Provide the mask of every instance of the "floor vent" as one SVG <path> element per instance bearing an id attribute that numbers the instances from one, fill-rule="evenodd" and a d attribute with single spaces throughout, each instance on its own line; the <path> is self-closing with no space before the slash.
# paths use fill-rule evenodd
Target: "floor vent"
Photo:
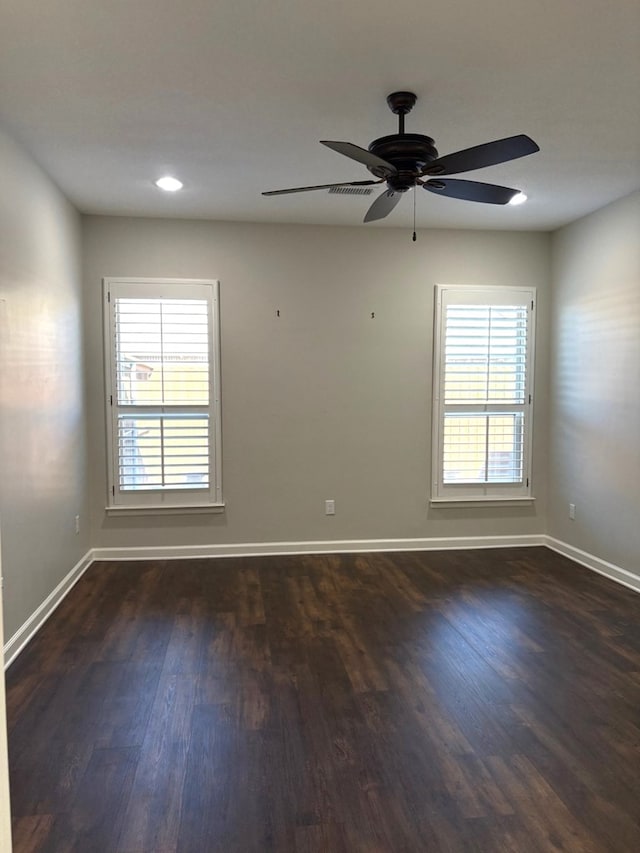
<path id="1" fill-rule="evenodd" d="M 368 196 L 374 191 L 370 188 L 366 187 L 333 187 L 328 190 L 329 194 L 358 195 L 363 195 Z"/>

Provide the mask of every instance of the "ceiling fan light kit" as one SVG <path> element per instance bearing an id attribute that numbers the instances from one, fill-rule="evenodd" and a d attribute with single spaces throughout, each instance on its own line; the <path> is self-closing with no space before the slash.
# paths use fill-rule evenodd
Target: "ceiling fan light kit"
<path id="1" fill-rule="evenodd" d="M 386 188 L 374 201 L 364 217 L 364 223 L 385 218 L 397 204 L 404 192 L 420 186 L 435 194 L 468 201 L 502 205 L 518 200 L 524 195 L 520 190 L 482 182 L 448 178 L 448 176 L 483 168 L 533 154 L 539 150 L 538 145 L 526 135 L 521 134 L 472 147 L 440 157 L 432 138 L 425 135 L 405 132 L 405 117 L 415 105 L 417 97 L 413 92 L 401 91 L 389 94 L 387 103 L 391 111 L 398 116 L 398 133 L 374 139 L 366 150 L 349 142 L 321 140 L 321 144 L 364 165 L 378 180 L 344 182 L 271 191 L 261 193 L 266 196 L 342 187 L 362 187 L 386 183 Z"/>

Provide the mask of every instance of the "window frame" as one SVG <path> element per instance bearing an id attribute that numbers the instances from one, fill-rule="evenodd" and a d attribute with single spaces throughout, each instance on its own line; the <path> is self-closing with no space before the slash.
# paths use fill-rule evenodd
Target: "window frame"
<path id="1" fill-rule="evenodd" d="M 107 452 L 107 495 L 106 510 L 109 515 L 220 512 L 225 511 L 222 490 L 222 454 L 219 282 L 213 279 L 150 278 L 136 277 L 103 277 L 106 436 Z M 209 430 L 209 487 L 205 489 L 168 489 L 122 490 L 119 486 L 118 470 L 119 466 L 117 418 L 123 407 L 117 404 L 115 318 L 115 301 L 118 296 L 140 298 L 183 298 L 206 299 L 208 305 L 209 405 L 193 407 L 208 410 Z M 160 413 L 166 406 L 142 405 L 137 408 L 157 409 Z M 184 404 L 183 409 L 188 411 L 190 407 Z"/>
<path id="2" fill-rule="evenodd" d="M 533 501 L 532 453 L 534 388 L 536 287 L 466 285 L 435 285 L 433 354 L 432 446 L 431 504 L 476 505 L 480 503 L 500 505 L 504 503 Z M 464 304 L 465 296 L 471 304 L 498 305 L 518 304 L 527 306 L 527 342 L 524 404 L 516 404 L 524 416 L 522 482 L 473 483 L 443 483 L 444 451 L 444 421 L 448 408 L 444 400 L 445 359 L 444 352 L 446 317 L 447 304 Z M 491 404 L 478 404 L 486 406 L 484 411 L 501 411 L 499 407 L 493 410 Z M 478 408 L 469 404 L 469 411 L 478 412 Z M 456 405 L 456 410 L 463 412 L 463 404 Z"/>

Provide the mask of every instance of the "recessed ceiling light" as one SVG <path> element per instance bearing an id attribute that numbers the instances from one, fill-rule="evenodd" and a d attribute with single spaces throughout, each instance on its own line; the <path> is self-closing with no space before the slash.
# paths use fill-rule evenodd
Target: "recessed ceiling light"
<path id="1" fill-rule="evenodd" d="M 179 180 L 170 176 L 165 176 L 158 179 L 155 183 L 158 188 L 168 192 L 174 192 L 182 189 L 183 183 Z"/>
<path id="2" fill-rule="evenodd" d="M 519 205 L 525 202 L 528 198 L 526 194 L 519 192 L 510 199 L 509 204 L 512 205 Z"/>

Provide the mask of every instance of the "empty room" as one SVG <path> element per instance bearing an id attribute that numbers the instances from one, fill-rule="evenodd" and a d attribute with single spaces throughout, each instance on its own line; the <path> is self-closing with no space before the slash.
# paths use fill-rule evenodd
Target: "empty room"
<path id="1" fill-rule="evenodd" d="M 332 3 L 140 0 L 134 3 L 8 0 L 0 31 L 0 633 L 6 678 L 0 680 L 0 853 L 547 853 L 636 853 L 640 844 L 640 9 L 637 0 L 425 4 L 411 0 Z"/>

